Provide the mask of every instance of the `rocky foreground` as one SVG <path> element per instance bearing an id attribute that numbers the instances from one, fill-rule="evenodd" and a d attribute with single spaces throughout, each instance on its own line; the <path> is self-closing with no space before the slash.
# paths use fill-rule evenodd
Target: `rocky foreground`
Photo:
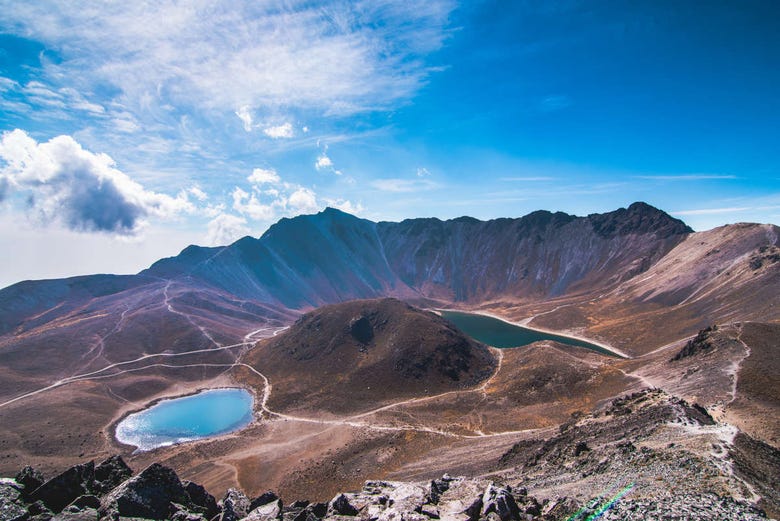
<path id="1" fill-rule="evenodd" d="M 287 505 L 272 491 L 251 499 L 238 489 L 230 489 L 219 502 L 199 484 L 181 480 L 173 469 L 154 463 L 135 476 L 119 455 L 96 465 L 92 462 L 77 465 L 48 480 L 30 466 L 22 469 L 14 479 L 0 479 L 0 519 L 12 521 L 67 521 L 141 519 L 191 521 L 245 521 L 390 520 L 425 521 L 432 519 L 473 521 L 544 520 L 751 520 L 768 519 L 762 507 L 776 511 L 780 452 L 725 425 L 716 424 L 704 409 L 657 390 L 649 390 L 614 400 L 600 411 L 570 420 L 552 439 L 521 441 L 504 454 L 497 463 L 502 470 L 477 478 L 445 476 L 426 482 L 368 481 L 359 492 L 341 493 L 325 504 L 298 500 Z"/>

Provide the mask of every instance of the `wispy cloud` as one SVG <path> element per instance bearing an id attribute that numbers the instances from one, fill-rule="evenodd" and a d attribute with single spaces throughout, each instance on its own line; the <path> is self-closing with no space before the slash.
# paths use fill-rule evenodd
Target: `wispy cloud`
<path id="1" fill-rule="evenodd" d="M 555 178 L 547 176 L 518 176 L 516 177 L 503 177 L 499 179 L 500 181 L 513 182 L 538 182 L 553 181 Z"/>
<path id="2" fill-rule="evenodd" d="M 722 208 L 710 208 L 702 209 L 682 210 L 669 212 L 673 215 L 679 215 L 683 216 L 688 215 L 704 215 L 721 214 L 736 213 L 751 210 L 751 207 L 726 207 Z"/>
<path id="3" fill-rule="evenodd" d="M 539 106 L 543 112 L 553 112 L 562 110 L 570 107 L 573 103 L 572 99 L 568 96 L 564 95 L 551 95 L 542 99 Z"/>
<path id="4" fill-rule="evenodd" d="M 682 174 L 678 175 L 637 175 L 632 177 L 639 179 L 673 181 L 687 181 L 710 180 L 721 180 L 738 179 L 738 176 L 734 175 L 712 174 Z"/>
<path id="5" fill-rule="evenodd" d="M 328 154 L 328 148 L 329 148 L 327 144 L 321 144 L 318 139 L 317 146 L 321 148 L 321 153 L 318 155 L 314 165 L 317 171 L 328 171 L 340 176 L 342 175 L 342 172 L 336 168 L 332 160 Z"/>
<path id="6" fill-rule="evenodd" d="M 410 10 L 405 2 L 394 0 L 343 2 L 269 2 L 195 1 L 187 4 L 150 2 L 105 3 L 83 2 L 77 4 L 43 0 L 36 2 L 5 4 L 3 30 L 21 33 L 58 49 L 63 60 L 46 64 L 53 74 L 75 78 L 74 71 L 89 84 L 104 82 L 119 88 L 130 105 L 141 106 L 149 97 L 209 108 L 221 108 L 245 115 L 249 107 L 306 107 L 334 113 L 351 113 L 388 107 L 408 97 L 423 85 L 430 71 L 422 58 L 442 46 L 454 1 L 433 0 Z"/>
<path id="7" fill-rule="evenodd" d="M 417 192 L 431 190 L 440 186 L 435 182 L 425 178 L 412 179 L 396 178 L 389 178 L 387 179 L 378 179 L 371 182 L 371 186 L 381 191 L 395 193 Z"/>
<path id="8" fill-rule="evenodd" d="M 780 209 L 780 204 L 771 204 L 767 205 L 755 204 L 750 206 L 728 207 L 721 207 L 698 209 L 681 210 L 669 212 L 674 215 L 704 215 L 725 214 L 747 212 L 766 212 Z M 761 200 L 759 198 L 756 202 Z"/>

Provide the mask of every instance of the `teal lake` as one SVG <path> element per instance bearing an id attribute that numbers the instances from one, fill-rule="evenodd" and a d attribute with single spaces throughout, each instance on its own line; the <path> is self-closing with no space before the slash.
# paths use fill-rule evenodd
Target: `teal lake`
<path id="1" fill-rule="evenodd" d="M 516 325 L 485 315 L 464 312 L 440 310 L 441 315 L 456 326 L 462 331 L 473 338 L 485 344 L 498 348 L 512 348 L 524 346 L 537 341 L 549 340 L 572 346 L 581 347 L 612 356 L 619 356 L 614 353 L 598 345 L 582 340 L 551 333 L 542 332 Z"/>
<path id="2" fill-rule="evenodd" d="M 142 451 L 224 434 L 238 430 L 249 424 L 253 418 L 253 397 L 247 390 L 235 388 L 209 390 L 185 397 L 164 400 L 142 411 L 128 415 L 116 426 L 116 439 L 122 443 L 135 446 Z"/>

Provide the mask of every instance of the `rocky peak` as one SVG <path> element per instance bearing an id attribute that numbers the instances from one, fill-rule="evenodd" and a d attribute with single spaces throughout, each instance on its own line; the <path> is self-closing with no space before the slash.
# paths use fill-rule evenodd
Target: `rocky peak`
<path id="1" fill-rule="evenodd" d="M 694 231 L 682 221 L 674 218 L 662 211 L 644 202 L 635 202 L 627 208 L 621 208 L 612 212 L 600 214 L 592 214 L 588 216 L 594 230 L 599 236 L 609 238 L 617 236 L 633 234 L 653 234 L 657 237 L 663 239 L 678 235 L 685 235 Z"/>

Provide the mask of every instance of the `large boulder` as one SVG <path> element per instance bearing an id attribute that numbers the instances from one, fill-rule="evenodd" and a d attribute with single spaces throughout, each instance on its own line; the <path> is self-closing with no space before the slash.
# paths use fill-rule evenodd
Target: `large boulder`
<path id="1" fill-rule="evenodd" d="M 483 481 L 469 480 L 462 478 L 456 478 L 448 483 L 448 487 L 446 491 L 441 494 L 438 503 L 438 508 L 441 519 L 447 519 L 453 521 L 475 521 L 479 519 L 483 504 L 483 497 L 487 483 Z"/>
<path id="2" fill-rule="evenodd" d="M 495 513 L 500 517 L 501 521 L 514 521 L 519 519 L 520 511 L 517 504 L 508 487 L 502 487 L 490 483 L 482 496 L 482 501 L 481 516 L 486 516 L 491 513 Z"/>
<path id="3" fill-rule="evenodd" d="M 54 513 L 60 512 L 68 505 L 80 496 L 92 493 L 92 488 L 94 481 L 94 462 L 91 461 L 85 464 L 76 465 L 44 483 L 30 494 L 31 501 L 42 501 Z"/>
<path id="4" fill-rule="evenodd" d="M 126 480 L 132 476 L 132 470 L 124 461 L 120 455 L 114 455 L 99 464 L 95 468 L 94 475 L 95 483 L 93 487 L 95 493 L 102 494 L 109 492 Z"/>
<path id="5" fill-rule="evenodd" d="M 189 496 L 174 470 L 154 462 L 137 476 L 128 479 L 103 498 L 101 502 L 100 512 L 101 516 L 114 517 L 137 517 L 147 519 L 160 520 L 169 519 L 172 514 L 179 510 L 174 504 L 183 505 L 187 507 L 193 506 Z"/>
<path id="6" fill-rule="evenodd" d="M 189 481 L 183 482 L 185 489 L 193 504 L 202 509 L 207 519 L 213 519 L 219 512 L 219 508 L 213 495 L 209 494 L 206 489 L 202 485 Z"/>
<path id="7" fill-rule="evenodd" d="M 252 510 L 249 514 L 243 521 L 273 521 L 281 518 L 283 504 L 281 500 L 277 498 L 263 505 L 259 506 Z"/>
<path id="8" fill-rule="evenodd" d="M 221 501 L 222 513 L 220 517 L 220 521 L 237 521 L 247 516 L 250 510 L 251 502 L 243 492 L 234 488 L 230 488 L 226 493 L 225 498 Z"/>
<path id="9" fill-rule="evenodd" d="M 350 502 L 345 494 L 339 494 L 330 501 L 328 509 L 328 515 L 355 516 L 357 515 L 358 511 Z"/>

